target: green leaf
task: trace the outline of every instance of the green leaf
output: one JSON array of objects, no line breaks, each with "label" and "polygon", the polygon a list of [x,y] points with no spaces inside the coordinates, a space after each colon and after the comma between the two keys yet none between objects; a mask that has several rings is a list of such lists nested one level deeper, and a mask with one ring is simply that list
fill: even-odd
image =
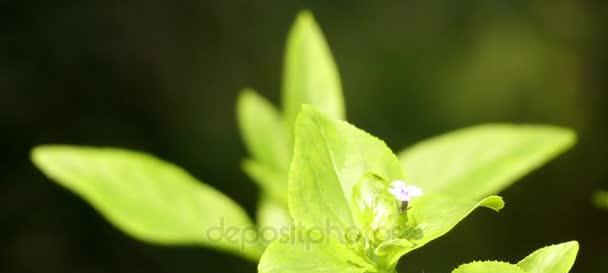
[{"label": "green leaf", "polygon": [[338,272],[353,273],[376,272],[374,266],[366,261],[344,245],[337,242],[328,237],[308,231],[303,231],[303,238],[286,236],[273,242],[266,250],[263,255],[258,266],[258,273],[308,273],[312,272],[325,273],[334,273]]},{"label": "green leaf", "polygon": [[573,145],[575,141],[575,134],[570,130],[558,127],[534,125],[521,125],[489,124],[459,130],[421,142],[402,152],[399,156],[403,167],[407,172],[408,182],[418,185],[427,193],[440,192],[470,199],[476,199],[499,192],[523,176],[559,154]]},{"label": "green leaf", "polygon": [[345,113],[340,81],[338,72],[329,48],[319,28],[310,12],[304,11],[299,14],[289,34],[285,57],[283,81],[283,106],[286,114],[285,118],[289,125],[289,133],[291,129],[302,104],[309,104],[314,106],[331,117],[338,119],[344,119]]},{"label": "green leaf", "polygon": [[393,247],[389,257],[389,264],[395,264],[400,257],[414,250],[423,246],[433,240],[442,236],[448,232],[473,211],[478,207],[486,207],[498,212],[504,207],[504,203],[501,197],[497,196],[491,196],[476,202],[445,196],[438,194],[426,195],[412,201],[411,208],[407,213],[413,223],[412,227],[404,237],[414,245],[403,244],[403,247],[399,248]]},{"label": "green leaf", "polygon": [[143,241],[166,245],[203,245],[222,249],[240,254],[251,259],[256,259],[261,255],[262,247],[259,242],[249,243],[207,237],[208,230],[221,224],[225,227],[236,227],[242,230],[253,227],[245,211],[229,198],[211,187],[200,182],[185,171],[174,165],[143,153],[111,148],[100,148],[54,145],[35,147],[32,152],[32,160],[48,177],[85,199],[114,225],[128,234]]},{"label": "green leaf", "polygon": [[388,181],[403,178],[402,170],[397,159],[388,147],[382,141],[343,121],[333,120],[309,106],[304,106],[296,122],[294,155],[289,176],[289,205],[292,217],[297,221],[310,226],[325,226],[327,220],[331,221],[332,226],[340,227],[344,230],[354,227],[354,223],[351,212],[352,192],[353,185],[365,174],[371,172],[384,178]]},{"label": "green leaf", "polygon": [[452,273],[568,273],[574,263],[579,247],[576,241],[569,242],[550,246],[538,250],[526,257],[516,265],[502,262],[488,261],[465,264],[452,271]]},{"label": "green leaf", "polygon": [[596,205],[597,206],[601,208],[605,208],[608,209],[608,191],[597,191],[593,196],[593,201]]},{"label": "green leaf", "polygon": [[258,163],[268,169],[281,172],[286,174],[290,161],[290,155],[285,127],[283,121],[278,112],[271,103],[255,93],[255,91],[250,89],[244,89],[238,99],[237,108],[237,114],[242,136],[247,148],[249,152]]},{"label": "green leaf", "polygon": [[517,265],[523,269],[528,273],[568,273],[574,263],[579,247],[577,241],[572,241],[570,242],[554,245],[539,249],[527,257],[520,261]]},{"label": "green leaf", "polygon": [[528,273],[517,266],[508,263],[495,261],[486,261],[482,262],[474,262],[462,265],[456,269],[451,272],[453,273]]}]

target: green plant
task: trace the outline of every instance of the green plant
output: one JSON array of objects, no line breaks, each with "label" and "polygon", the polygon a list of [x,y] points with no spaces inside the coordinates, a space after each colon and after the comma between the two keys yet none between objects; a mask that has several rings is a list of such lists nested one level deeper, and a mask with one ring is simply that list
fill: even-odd
[{"label": "green plant", "polygon": [[453,273],[564,273],[568,272],[574,263],[578,249],[578,242],[568,242],[560,244],[549,246],[536,251],[520,261],[516,264],[495,261],[475,262],[462,265],[453,271]]},{"label": "green plant", "polygon": [[[502,198],[493,195],[573,145],[576,136],[570,130],[551,126],[531,125],[488,124],[463,129],[424,141],[396,155],[380,140],[346,122],[340,80],[328,46],[310,13],[302,12],[289,34],[284,65],[283,110],[279,111],[251,89],[244,90],[238,100],[238,121],[251,158],[243,161],[242,168],[262,188],[256,226],[240,206],[222,193],[199,181],[177,166],[144,153],[112,148],[100,148],[57,145],[46,145],[33,148],[32,160],[48,177],[81,196],[118,228],[143,241],[166,245],[201,245],[225,250],[255,261],[260,259],[259,272],[393,272],[400,257],[443,235],[480,205],[499,211],[504,205]],[[422,197],[397,199],[392,187],[397,181],[412,183],[422,190]],[[560,271],[549,271],[530,262],[511,267],[526,272],[568,272],[577,250],[571,250]],[[487,263],[476,263],[460,267],[454,272],[473,272]],[[276,232],[269,239],[264,236],[264,230]],[[224,231],[229,229],[237,236],[226,236]],[[297,238],[292,234],[305,234],[304,238]],[[321,227],[329,227],[331,232],[324,232]]]}]

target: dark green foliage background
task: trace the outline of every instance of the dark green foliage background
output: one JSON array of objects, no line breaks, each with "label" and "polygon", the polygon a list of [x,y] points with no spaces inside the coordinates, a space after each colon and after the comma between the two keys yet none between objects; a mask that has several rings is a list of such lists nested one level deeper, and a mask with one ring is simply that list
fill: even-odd
[{"label": "dark green foliage background", "polygon": [[79,198],[47,180],[28,160],[29,148],[40,143],[63,143],[125,147],[149,152],[181,165],[202,180],[227,193],[253,213],[258,189],[240,172],[239,161],[246,155],[235,122],[234,104],[240,87],[252,86],[278,104],[283,50],[287,31],[299,8],[313,10],[329,41],[342,76],[349,121],[382,138],[395,150],[442,132],[483,122],[522,122],[549,123],[573,128],[579,132],[579,144],[572,150],[503,193],[508,206],[498,215],[482,210],[462,223],[449,235],[402,259],[400,272],[448,272],[461,263],[478,259],[502,259],[514,262],[543,245],[575,239],[580,240],[582,248],[573,272],[608,272],[608,212],[594,208],[589,201],[592,190],[608,187],[608,3],[604,1],[546,0],[522,1],[264,1],[0,1],[0,272],[255,272],[255,264],[213,250],[194,248],[166,248],[142,244],[117,231]]}]

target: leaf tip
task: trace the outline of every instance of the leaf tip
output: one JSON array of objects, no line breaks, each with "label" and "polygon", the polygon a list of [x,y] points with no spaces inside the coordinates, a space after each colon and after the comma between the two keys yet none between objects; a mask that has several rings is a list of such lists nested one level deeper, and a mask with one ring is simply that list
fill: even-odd
[{"label": "leaf tip", "polygon": [[571,241],[564,243],[563,244],[574,249],[578,250],[580,247],[579,243],[577,243],[579,242],[574,240],[572,241]]},{"label": "leaf tip", "polygon": [[316,24],[315,21],[312,11],[308,10],[309,9],[304,9],[299,12],[296,18],[296,25],[305,25]]},{"label": "leaf tip", "polygon": [[322,33],[321,35],[321,30],[313,14],[310,10],[303,10],[299,12],[291,29],[290,34],[291,39],[295,39],[294,37],[298,36],[305,37],[304,40],[312,39],[315,40],[324,40]]},{"label": "leaf tip", "polygon": [[243,88],[242,88],[239,94],[239,97],[248,97],[255,96],[256,94],[256,90],[250,87],[245,87]]},{"label": "leaf tip", "polygon": [[556,134],[557,134],[561,135],[564,147],[564,149],[570,148],[572,146],[578,141],[578,136],[575,130],[569,128],[561,127],[554,127]]},{"label": "leaf tip", "polygon": [[48,160],[50,156],[52,156],[53,151],[60,147],[59,145],[40,145],[33,147],[30,151],[30,159],[35,166],[39,168],[42,168],[44,163]]},{"label": "leaf tip", "polygon": [[39,159],[44,148],[44,145],[38,145],[40,146],[36,146],[32,148],[31,147],[30,154],[30,159],[34,162],[35,162]]},{"label": "leaf tip", "polygon": [[577,134],[575,130],[569,128],[549,125],[529,125],[528,128],[536,128],[539,134],[543,134],[551,139],[555,144],[559,146],[559,151],[564,151],[572,147],[577,142],[578,138]]},{"label": "leaf tip", "polygon": [[563,242],[565,243],[556,244],[549,247],[563,248],[568,250],[566,251],[572,251],[577,254],[580,247],[578,241],[574,240],[573,241]]},{"label": "leaf tip", "polygon": [[490,196],[486,198],[481,201],[480,205],[498,212],[504,208],[505,204],[505,203],[502,197],[494,195],[495,196]]},{"label": "leaf tip", "polygon": [[255,100],[258,96],[256,92],[253,88],[248,87],[244,87],[239,93],[237,99],[237,109],[239,109],[243,106],[247,105],[251,100]]},{"label": "leaf tip", "polygon": [[[577,241],[570,241],[568,242],[551,245],[538,249],[517,263],[518,266],[529,272],[543,272],[548,268],[554,269],[550,272],[569,272],[575,262],[579,249],[579,245]],[[545,271],[549,273],[549,270]]]}]

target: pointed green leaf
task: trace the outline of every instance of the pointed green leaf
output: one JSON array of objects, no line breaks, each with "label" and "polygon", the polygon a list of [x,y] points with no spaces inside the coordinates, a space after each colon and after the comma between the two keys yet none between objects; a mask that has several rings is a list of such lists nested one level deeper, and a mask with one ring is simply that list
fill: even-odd
[{"label": "pointed green leaf", "polygon": [[292,216],[296,221],[301,222],[305,225],[325,226],[327,219],[334,226],[345,229],[353,227],[354,222],[350,210],[353,186],[365,173],[372,172],[390,181],[404,177],[398,160],[384,142],[345,122],[331,119],[309,106],[304,106],[296,122],[294,155],[289,176],[289,205]]},{"label": "pointed green leaf", "polygon": [[353,273],[376,272],[373,266],[344,245],[334,241],[329,238],[322,235],[307,231],[303,231],[303,237],[291,237],[287,236],[275,241],[267,248],[262,257],[258,266],[258,273],[308,273],[312,272],[325,273],[334,273],[338,272]]},{"label": "pointed green leaf", "polygon": [[237,108],[237,114],[242,136],[249,152],[258,164],[263,165],[269,169],[287,173],[290,161],[290,155],[285,127],[283,121],[278,112],[272,105],[272,104],[260,96],[254,90],[248,89],[244,89],[238,99]]},{"label": "pointed green leaf", "polygon": [[575,135],[571,130],[550,126],[489,124],[459,130],[421,142],[402,152],[399,157],[406,172],[408,181],[422,187],[426,193],[441,192],[464,198],[477,199],[490,194],[495,194],[511,184],[521,177],[548,161],[573,145],[575,141]]},{"label": "pointed green leaf", "polygon": [[516,265],[502,262],[489,261],[483,262],[475,262],[462,265],[451,273],[567,273],[574,263],[578,249],[578,244],[575,240],[570,242],[549,246],[538,250],[526,257]]},{"label": "pointed green leaf", "polygon": [[420,247],[434,239],[444,235],[478,207],[484,207],[489,208],[495,211],[500,211],[504,206],[504,202],[500,196],[493,196],[487,197],[477,202],[465,200],[460,200],[453,198],[448,198],[444,196],[435,194],[424,196],[419,199],[412,202],[410,212],[415,218],[417,225],[422,236],[421,240],[413,240],[417,244],[416,248]]},{"label": "pointed green leaf", "polygon": [[251,223],[245,211],[229,198],[218,191],[200,182],[185,171],[174,165],[143,153],[111,148],[100,148],[54,145],[36,147],[32,152],[32,160],[48,177],[82,197],[117,227],[132,236],[147,242],[169,245],[202,245],[219,248],[240,254],[255,260],[261,253],[262,247],[258,242],[241,245],[242,242],[207,236],[210,229],[222,224],[226,227],[251,228]]},{"label": "pointed green leaf", "polygon": [[460,266],[456,269],[451,272],[453,273],[529,273],[514,265],[505,262],[491,261],[484,261],[482,262],[474,262],[466,264]]},{"label": "pointed green leaf", "polygon": [[331,117],[338,119],[344,119],[344,106],[339,75],[328,46],[318,26],[310,12],[304,11],[299,14],[294,25],[291,29],[288,38],[284,64],[283,87],[283,105],[287,121],[291,128],[300,110],[302,104],[309,104],[314,106]]},{"label": "pointed green leaf", "polygon": [[456,198],[443,196],[438,194],[430,194],[422,197],[413,201],[410,209],[407,213],[414,225],[404,237],[414,245],[412,246],[405,244],[400,248],[393,247],[390,259],[390,264],[396,263],[400,257],[414,250],[423,246],[433,240],[442,236],[448,232],[473,211],[478,207],[486,207],[498,212],[504,207],[504,203],[501,197],[497,196],[491,196],[477,202],[469,201]]},{"label": "pointed green leaf", "polygon": [[608,209],[608,191],[597,191],[593,196],[593,200],[597,207],[604,208]]},{"label": "pointed green leaf", "polygon": [[577,241],[572,241],[570,242],[564,243],[541,248],[519,262],[517,265],[523,269],[528,273],[568,273],[574,263],[579,247]]}]

